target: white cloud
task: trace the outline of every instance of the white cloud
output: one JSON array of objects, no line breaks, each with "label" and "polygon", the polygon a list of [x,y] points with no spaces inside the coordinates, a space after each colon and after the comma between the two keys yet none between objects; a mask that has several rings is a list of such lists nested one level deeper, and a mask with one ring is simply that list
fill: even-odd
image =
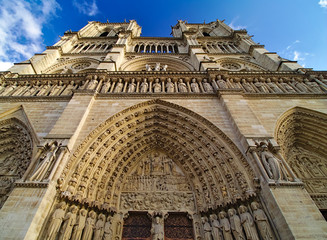
[{"label": "white cloud", "polygon": [[320,0],[318,4],[323,8],[327,8],[327,0]]},{"label": "white cloud", "polygon": [[19,62],[31,57],[35,52],[39,52],[43,50],[42,31],[43,25],[47,23],[50,17],[55,15],[56,10],[61,8],[60,7],[56,0],[41,0],[41,2],[32,1],[30,2],[22,0],[16,0],[4,1],[0,0],[1,5],[0,12],[0,69],[5,70],[14,62]]},{"label": "white cloud", "polygon": [[305,58],[300,56],[303,54],[297,51],[294,51],[293,53],[294,55],[293,60],[296,61],[304,61],[305,59]]},{"label": "white cloud", "polygon": [[228,26],[235,30],[245,29],[248,27],[241,25],[235,25],[235,23],[238,19],[240,17],[235,17],[237,18],[234,18]]},{"label": "white cloud", "polygon": [[73,5],[77,8],[80,13],[85,14],[89,16],[93,16],[97,14],[98,12],[98,8],[96,2],[96,0],[94,0],[91,2],[90,2],[86,0],[81,1],[75,0],[73,0]]}]

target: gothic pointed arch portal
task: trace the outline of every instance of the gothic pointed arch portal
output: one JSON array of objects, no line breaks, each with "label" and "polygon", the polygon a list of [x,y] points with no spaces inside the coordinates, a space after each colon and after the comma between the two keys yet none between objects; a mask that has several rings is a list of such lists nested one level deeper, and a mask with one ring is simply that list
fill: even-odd
[{"label": "gothic pointed arch portal", "polygon": [[275,136],[285,158],[292,169],[296,174],[304,183],[306,189],[327,220],[327,147],[327,114],[300,107],[294,107],[283,114],[277,123],[275,131]]},{"label": "gothic pointed arch portal", "polygon": [[[247,161],[238,149],[228,137],[214,125],[194,112],[174,104],[160,100],[152,100],[131,107],[111,117],[95,129],[78,148],[70,159],[62,174],[61,197],[86,207],[103,211],[121,213],[114,221],[119,222],[128,211],[145,211],[149,214],[175,212],[184,212],[190,215],[211,210],[217,210],[234,203],[247,200],[255,195],[255,189],[253,185],[254,174]],[[121,232],[121,223],[116,225],[114,232]]]}]

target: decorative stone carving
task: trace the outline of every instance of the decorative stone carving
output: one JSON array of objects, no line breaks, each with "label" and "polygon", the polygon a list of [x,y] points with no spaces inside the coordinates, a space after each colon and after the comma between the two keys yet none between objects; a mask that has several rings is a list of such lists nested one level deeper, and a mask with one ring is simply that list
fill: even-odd
[{"label": "decorative stone carving", "polygon": [[64,202],[60,202],[58,205],[57,209],[55,210],[50,219],[50,221],[47,234],[47,239],[52,240],[54,240],[56,237],[58,233],[62,222],[65,216],[65,211],[66,203]]},{"label": "decorative stone carving", "polygon": [[146,71],[152,71],[151,66],[148,64],[145,65]]},{"label": "decorative stone carving", "polygon": [[211,213],[210,218],[212,229],[212,239],[215,240],[223,240],[223,238],[220,228],[221,230],[221,227],[219,221],[217,220],[217,216],[216,214],[212,214]]},{"label": "decorative stone carving", "polygon": [[248,82],[244,79],[242,79],[242,85],[246,91],[246,92],[250,93],[254,93],[256,92],[250,83]]},{"label": "decorative stone carving", "polygon": [[263,93],[269,93],[269,91],[267,87],[266,87],[264,83],[260,82],[259,81],[259,80],[255,78],[254,80],[254,84],[259,91]]},{"label": "decorative stone carving", "polygon": [[111,240],[112,238],[111,239],[112,235],[112,227],[111,229],[112,223],[112,218],[113,217],[109,216],[108,215],[107,220],[105,224],[104,231],[104,235],[103,240]]},{"label": "decorative stone carving", "polygon": [[156,71],[160,71],[160,63],[156,63],[155,70]]},{"label": "decorative stone carving", "polygon": [[114,93],[118,93],[122,92],[124,84],[122,83],[122,79],[119,79],[117,83],[116,84],[114,91]]},{"label": "decorative stone carving", "polygon": [[207,240],[212,240],[212,228],[209,223],[208,220],[208,218],[206,217],[202,217],[202,221],[204,233],[204,239]]},{"label": "decorative stone carving", "polygon": [[259,203],[258,203],[254,201],[254,202],[251,203],[251,207],[253,211],[253,216],[254,220],[256,223],[259,230],[261,236],[263,240],[270,240],[274,239],[273,236],[271,228],[266,215],[263,210],[259,208]]},{"label": "decorative stone carving", "polygon": [[94,211],[90,211],[86,220],[85,228],[83,232],[82,240],[91,240],[92,238],[95,225],[96,217],[96,213]]},{"label": "decorative stone carving", "polygon": [[179,92],[183,93],[187,93],[188,92],[186,84],[184,83],[182,79],[180,79],[178,85]]},{"label": "decorative stone carving", "polygon": [[153,221],[152,224],[151,231],[151,235],[153,240],[164,240],[164,228],[163,219],[161,217],[157,216],[155,216]]},{"label": "decorative stone carving", "polygon": [[142,93],[146,93],[148,90],[148,84],[147,79],[144,79],[143,83],[142,81],[140,88],[141,86],[140,92]]},{"label": "decorative stone carving", "polygon": [[109,90],[111,86],[111,84],[110,80],[107,80],[103,85],[100,92],[103,93],[107,93]]},{"label": "decorative stone carving", "polygon": [[70,207],[70,211],[66,213],[66,214],[63,220],[64,221],[63,225],[60,230],[60,235],[59,239],[62,240],[69,240],[71,236],[74,224],[75,224],[76,219],[77,207],[73,205],[73,206]]},{"label": "decorative stone carving", "polygon": [[96,88],[98,84],[97,75],[95,75],[90,78],[92,78],[88,85],[87,84],[87,89],[91,90],[95,90],[95,88]]},{"label": "decorative stone carving", "polygon": [[226,212],[222,211],[219,214],[220,223],[222,230],[224,238],[224,240],[233,240],[231,228],[229,221],[226,217]]},{"label": "decorative stone carving", "polygon": [[134,93],[136,89],[136,85],[134,77],[129,84],[128,87],[128,91],[126,92],[130,93]]},{"label": "decorative stone carving", "polygon": [[159,83],[159,79],[157,78],[154,83],[153,86],[153,92],[156,93],[160,93],[161,91],[161,84]]},{"label": "decorative stone carving", "polygon": [[253,218],[249,212],[247,211],[247,207],[246,207],[243,205],[242,204],[239,208],[240,213],[240,217],[242,225],[245,231],[247,239],[259,240],[259,239],[256,228],[254,222]]},{"label": "decorative stone carving", "polygon": [[193,78],[192,80],[191,87],[192,92],[197,93],[201,92],[200,91],[199,86],[196,80],[196,79]]},{"label": "decorative stone carving", "polygon": [[271,80],[269,77],[267,80],[267,84],[274,93],[283,93],[283,91],[275,84],[277,83],[271,82]]},{"label": "decorative stone carving", "polygon": [[203,87],[205,92],[209,93],[213,93],[213,89],[210,83],[207,82],[207,79],[204,79],[203,82]]},{"label": "decorative stone carving", "polygon": [[95,230],[93,238],[95,240],[102,240],[104,233],[104,229],[106,221],[106,219],[105,215],[101,213],[100,215],[99,213],[98,219],[95,225]]},{"label": "decorative stone carving", "polygon": [[77,240],[81,239],[83,228],[84,230],[87,214],[87,210],[83,209],[81,209],[78,216],[73,229],[72,240]]},{"label": "decorative stone carving", "polygon": [[239,70],[241,69],[241,66],[239,64],[230,62],[224,62],[226,63],[221,63],[221,67],[232,71]]},{"label": "decorative stone carving", "polygon": [[166,85],[167,93],[171,93],[175,92],[175,87],[174,83],[172,83],[170,78],[168,78],[167,81]]},{"label": "decorative stone carving", "polygon": [[218,75],[217,78],[217,82],[219,89],[227,89],[228,88],[226,82],[223,80],[221,75]]},{"label": "decorative stone carving", "polygon": [[232,209],[229,209],[228,212],[231,228],[235,239],[237,240],[241,240],[245,239],[245,236],[244,236],[242,227],[240,218],[237,214],[236,216],[236,211],[233,207]]},{"label": "decorative stone carving", "polygon": [[76,63],[71,66],[72,69],[81,70],[87,68],[91,65],[91,62],[79,62],[81,63]]}]

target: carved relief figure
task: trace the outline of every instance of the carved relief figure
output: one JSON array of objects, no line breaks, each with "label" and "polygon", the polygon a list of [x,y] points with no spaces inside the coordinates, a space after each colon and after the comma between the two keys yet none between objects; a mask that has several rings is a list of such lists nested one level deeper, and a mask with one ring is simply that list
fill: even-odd
[{"label": "carved relief figure", "polygon": [[219,214],[220,223],[222,230],[224,238],[224,240],[233,240],[231,229],[231,227],[229,222],[227,218],[226,217],[226,212],[222,211]]},{"label": "carved relief figure", "polygon": [[258,79],[254,79],[254,84],[260,92],[265,93],[269,93],[269,92],[268,88],[264,85],[265,84],[261,82],[260,83]]},{"label": "carved relief figure", "polygon": [[168,77],[166,86],[167,92],[168,93],[173,93],[175,91],[175,87],[173,82],[172,84],[170,77],[169,79]]},{"label": "carved relief figure", "polygon": [[260,147],[262,148],[261,157],[262,162],[264,166],[269,177],[270,178],[275,180],[279,180],[281,178],[280,167],[281,160],[277,159],[268,149],[268,145],[264,144]]},{"label": "carved relief figure", "polygon": [[148,84],[146,79],[143,79],[145,80],[141,83],[141,87],[140,92],[142,93],[146,93],[148,90]]},{"label": "carved relief figure", "polygon": [[74,240],[79,240],[81,238],[83,229],[84,229],[85,225],[86,218],[87,212],[87,210],[83,209],[81,209],[78,216],[74,226],[72,237],[71,239]]},{"label": "carved relief figure", "polygon": [[321,93],[323,92],[320,87],[316,82],[311,82],[307,79],[304,79],[304,83],[314,92],[317,93]]},{"label": "carved relief figure", "polygon": [[112,218],[113,217],[109,216],[108,215],[107,220],[105,224],[104,231],[104,235],[103,240],[111,240],[112,233],[111,224]]},{"label": "carved relief figure", "polygon": [[128,93],[131,93],[135,92],[136,86],[134,77],[129,84],[128,89]]},{"label": "carved relief figure", "polygon": [[158,216],[156,216],[153,221],[151,230],[152,240],[164,240],[164,231],[163,220]]},{"label": "carved relief figure", "polygon": [[148,64],[145,65],[146,71],[152,71],[151,66]]},{"label": "carved relief figure", "polygon": [[57,158],[56,154],[59,149],[61,145],[62,144],[58,144],[55,140],[55,142],[46,145],[44,149],[44,151],[39,160],[39,162],[36,168],[36,170],[32,175],[30,178],[30,180],[35,181],[33,180],[41,181],[46,175],[49,169],[52,164],[56,159]]},{"label": "carved relief figure", "polygon": [[197,84],[196,79],[193,78],[192,80],[191,87],[192,92],[199,93],[200,91],[198,83]]},{"label": "carved relief figure", "polygon": [[96,240],[102,240],[104,234],[104,230],[106,219],[105,215],[101,213],[100,215],[99,213],[98,219],[95,225],[95,230],[93,239]]},{"label": "carved relief figure", "polygon": [[209,93],[213,93],[213,89],[210,83],[207,82],[207,79],[204,79],[203,82],[203,87],[205,91],[205,92]]},{"label": "carved relief figure", "polygon": [[123,86],[122,79],[118,79],[120,80],[118,81],[116,87],[115,85],[114,93],[118,93],[122,92],[123,88]]},{"label": "carved relief figure", "polygon": [[97,79],[97,75],[94,75],[93,78],[89,83],[87,87],[87,89],[92,90],[93,90],[97,87],[98,83]]},{"label": "carved relief figure", "polygon": [[77,207],[73,205],[73,206],[70,207],[70,211],[67,213],[66,214],[63,220],[64,220],[63,226],[61,228],[60,232],[61,234],[59,239],[62,240],[68,240],[70,239],[74,224],[75,224],[76,219]]},{"label": "carved relief figure", "polygon": [[155,70],[156,71],[160,71],[160,63],[156,63]]},{"label": "carved relief figure", "polygon": [[95,226],[96,217],[96,213],[94,211],[90,211],[88,215],[89,216],[86,220],[85,228],[83,233],[82,240],[91,240],[93,235],[94,226]]},{"label": "carved relief figure", "polygon": [[208,218],[206,217],[202,217],[202,221],[204,233],[204,238],[205,240],[209,240],[213,239],[211,238],[212,232],[212,228],[209,223],[208,220]]},{"label": "carved relief figure", "polygon": [[168,65],[164,65],[162,69],[162,71],[167,71],[167,69]]},{"label": "carved relief figure", "polygon": [[110,80],[109,80],[105,82],[102,87],[100,92],[103,93],[107,93],[109,90],[111,86],[111,84]]},{"label": "carved relief figure", "polygon": [[221,75],[218,75],[217,78],[217,82],[219,89],[224,89],[228,88],[226,82],[222,79]]},{"label": "carved relief figure", "polygon": [[159,83],[159,79],[156,79],[154,85],[153,84],[153,89],[154,93],[160,93],[161,91],[161,84]]},{"label": "carved relief figure", "polygon": [[215,214],[211,214],[213,215],[210,215],[211,224],[212,228],[212,236],[213,240],[223,240],[222,233],[221,235],[220,229],[221,227],[218,220],[217,219],[217,215]]},{"label": "carved relief figure", "polygon": [[183,93],[187,93],[188,92],[186,84],[184,83],[182,79],[180,79],[178,85],[179,92]]},{"label": "carved relief figure", "polygon": [[247,79],[242,79],[242,85],[246,91],[247,92],[251,93],[255,93],[256,92],[250,83],[245,80]]},{"label": "carved relief figure", "polygon": [[230,221],[231,228],[234,236],[236,240],[245,240],[245,236],[244,236],[242,228],[241,221],[238,215],[236,215],[236,210],[232,208],[228,210],[228,213]]},{"label": "carved relief figure", "polygon": [[281,82],[280,85],[284,88],[287,93],[296,93],[295,89],[291,87],[288,83],[284,82]]},{"label": "carved relief figure", "polygon": [[56,237],[62,222],[65,216],[65,209],[66,205],[65,202],[60,202],[58,205],[57,209],[55,210],[50,219],[49,227],[48,228],[47,239],[52,240],[54,240]]},{"label": "carved relief figure", "polygon": [[74,84],[74,81],[70,81],[70,82],[61,94],[62,95],[71,95],[73,94],[73,90],[77,88],[77,85]]},{"label": "carved relief figure", "polygon": [[262,238],[265,240],[272,240],[273,238],[272,230],[271,229],[266,215],[263,210],[259,208],[259,203],[255,202],[252,202],[251,205],[253,212],[253,217],[257,225]]},{"label": "carved relief figure", "polygon": [[283,92],[276,84],[276,83],[270,81],[272,80],[268,78],[267,80],[267,84],[274,93],[283,93]]},{"label": "carved relief figure", "polygon": [[247,210],[247,209],[248,208],[243,205],[242,204],[239,208],[240,212],[241,223],[245,231],[247,239],[255,240],[259,240],[259,239],[256,228],[254,222],[253,218]]}]

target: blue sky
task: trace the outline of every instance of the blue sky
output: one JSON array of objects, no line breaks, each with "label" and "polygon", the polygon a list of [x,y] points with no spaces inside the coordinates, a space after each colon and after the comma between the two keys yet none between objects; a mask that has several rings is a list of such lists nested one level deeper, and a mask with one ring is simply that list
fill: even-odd
[{"label": "blue sky", "polygon": [[142,28],[142,36],[156,36],[161,37],[170,36],[171,26],[176,24],[179,19],[186,20],[190,23],[199,23],[225,19],[225,22],[235,29],[246,28],[255,41],[265,45],[266,49],[272,52],[277,52],[280,56],[291,60],[295,60],[305,67],[317,70],[327,70],[327,0],[228,0],[206,0],[198,1],[192,0],[140,1],[80,0],[0,0],[0,71],[8,69],[12,63],[24,61],[36,53],[44,52],[46,46],[53,45],[65,31],[70,29],[76,31],[80,29],[90,21],[100,21],[121,22],[125,20],[135,19]]}]

